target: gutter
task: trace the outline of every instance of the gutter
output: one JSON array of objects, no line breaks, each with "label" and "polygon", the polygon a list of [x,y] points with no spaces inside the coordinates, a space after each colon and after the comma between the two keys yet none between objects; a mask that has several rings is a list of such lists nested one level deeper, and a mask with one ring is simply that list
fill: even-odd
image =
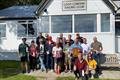
[{"label": "gutter", "polygon": [[48,11],[46,9],[50,4],[53,0],[42,0],[39,5],[39,6],[36,10],[35,12],[34,12],[37,17],[41,15],[42,15],[43,12]]}]

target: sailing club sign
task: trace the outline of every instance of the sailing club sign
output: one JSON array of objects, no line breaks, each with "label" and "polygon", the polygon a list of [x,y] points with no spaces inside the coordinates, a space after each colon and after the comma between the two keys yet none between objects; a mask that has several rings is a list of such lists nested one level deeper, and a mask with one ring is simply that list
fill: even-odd
[{"label": "sailing club sign", "polygon": [[67,11],[80,10],[86,10],[87,8],[87,1],[85,0],[63,0],[62,3],[62,7],[63,11]]}]

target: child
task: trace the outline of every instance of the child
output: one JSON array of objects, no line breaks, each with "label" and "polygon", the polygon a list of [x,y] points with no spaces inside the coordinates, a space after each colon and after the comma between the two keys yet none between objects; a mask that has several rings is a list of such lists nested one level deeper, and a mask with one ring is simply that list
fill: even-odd
[{"label": "child", "polygon": [[89,75],[93,80],[95,73],[95,71],[97,63],[92,57],[92,54],[90,52],[87,56],[88,69]]},{"label": "child", "polygon": [[66,42],[66,44],[63,48],[63,52],[65,53],[65,72],[68,72],[68,67],[71,71],[71,59],[69,50],[70,46],[70,42]]},{"label": "child", "polygon": [[58,75],[60,73],[60,69],[61,57],[62,49],[59,45],[59,43],[56,43],[56,44],[55,48],[54,46],[52,52],[54,59],[54,70]]}]

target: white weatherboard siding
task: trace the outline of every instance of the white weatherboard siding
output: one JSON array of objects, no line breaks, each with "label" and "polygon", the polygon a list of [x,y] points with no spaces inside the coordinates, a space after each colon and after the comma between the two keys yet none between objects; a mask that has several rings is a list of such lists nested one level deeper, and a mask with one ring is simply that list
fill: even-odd
[{"label": "white weatherboard siding", "polygon": [[[80,33],[80,35],[86,38],[87,38],[89,45],[93,41],[93,37],[96,36],[97,36],[99,42],[100,41],[103,45],[103,53],[106,54],[115,54],[115,46],[116,48],[115,43],[115,19],[113,14],[112,13],[112,12],[102,0],[87,0],[87,9],[85,10],[77,10],[71,11],[73,10],[67,11],[63,11],[62,8],[62,1],[66,1],[64,0],[54,0],[48,8],[48,10],[47,8],[48,14],[44,13],[44,15],[48,15],[49,17],[49,25],[48,27],[50,28],[49,30],[50,34],[53,38],[54,42],[56,39],[56,37],[60,34],[58,33],[51,33],[51,23],[52,25],[51,20],[52,15],[72,15],[72,30],[73,28],[71,35],[72,33],[72,37],[74,40],[74,34],[75,36],[74,31],[75,33],[74,26],[75,28],[74,22],[75,24],[74,20],[75,14],[96,14],[97,22],[97,32],[91,32]],[[5,38],[1,38],[0,49],[1,49],[0,51],[3,52],[17,52],[18,48],[18,46],[21,42],[21,37],[20,39],[17,35],[17,21],[14,20],[14,21],[11,20],[10,22],[8,19],[8,21],[3,22],[7,24],[6,29],[6,36]],[[101,32],[101,14],[103,13],[109,13],[110,15],[110,32]],[[27,43],[30,44],[30,41],[33,39],[35,39],[35,37],[31,37],[33,38],[28,38]],[[63,33],[65,38],[66,37],[68,37],[66,36],[70,33]],[[38,18],[37,24],[38,22],[39,24],[36,26],[39,27],[40,21]],[[119,39],[117,44],[119,44],[120,45],[120,39]],[[120,46],[117,47],[119,50],[117,51],[120,51],[120,50]],[[38,30],[37,34],[39,32]]]},{"label": "white weatherboard siding", "polygon": [[[14,52],[18,51],[18,47],[19,45],[22,41],[22,39],[21,41],[22,37],[18,37],[17,34],[17,23],[18,25],[17,21],[8,21],[4,22],[6,23],[6,37],[4,38],[5,37],[1,38],[0,51],[1,52]],[[28,38],[27,42],[28,40],[28,44],[30,44],[30,41],[34,39],[34,38],[33,36],[32,38]]]},{"label": "white weatherboard siding", "polygon": [[47,11],[48,9],[48,14],[51,15],[63,15],[76,14],[90,14],[103,13],[111,13],[111,11],[102,0],[87,0],[87,9],[85,10],[80,10],[76,11],[78,10],[70,11],[63,11],[62,8],[62,0],[54,0],[48,8]]},{"label": "white weatherboard siding", "polygon": [[[44,15],[72,15],[73,24],[72,25],[73,32],[72,32],[74,35],[74,14],[97,14],[97,32],[89,33],[80,33],[81,35],[82,36],[87,38],[88,39],[88,43],[91,43],[92,42],[92,38],[95,36],[97,36],[99,41],[102,42],[103,46],[104,50],[103,48],[103,53],[108,54],[114,54],[115,52],[115,20],[114,16],[111,11],[109,7],[101,0],[87,0],[87,9],[85,10],[71,10],[67,11],[66,9],[66,11],[62,9],[62,1],[71,1],[69,0],[54,0],[50,6],[49,6],[47,10],[48,12],[48,14],[44,13]],[[110,13],[110,32],[101,32],[101,13]],[[52,39],[56,40],[55,39],[59,34],[58,35],[53,33],[52,35],[55,37]],[[66,34],[67,36],[67,33],[63,34],[65,35]],[[50,25],[51,27],[51,22]],[[51,34],[51,29],[50,32]]]}]

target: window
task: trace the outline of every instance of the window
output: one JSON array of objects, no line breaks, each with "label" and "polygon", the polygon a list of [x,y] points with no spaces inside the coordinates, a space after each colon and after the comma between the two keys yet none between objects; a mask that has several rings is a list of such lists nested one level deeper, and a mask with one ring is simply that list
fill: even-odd
[{"label": "window", "polygon": [[117,36],[120,36],[120,22],[115,22],[115,32]]},{"label": "window", "polygon": [[96,32],[97,30],[97,24],[96,15],[75,15],[75,32]]},{"label": "window", "polygon": [[40,20],[39,24],[40,23],[38,28],[39,32],[48,33],[49,31],[49,17],[47,16],[42,16],[44,17],[40,17],[39,21]]},{"label": "window", "polygon": [[72,16],[68,15],[67,16],[65,15],[61,16],[52,16],[51,19],[51,29],[52,33],[68,33],[72,32]]},{"label": "window", "polygon": [[101,14],[101,32],[110,32],[110,14]]},{"label": "window", "polygon": [[19,21],[17,30],[18,36],[19,37],[36,37],[37,35],[37,26],[35,22],[31,22],[27,21],[23,22],[24,21]]},{"label": "window", "polygon": [[0,23],[0,37],[6,37],[6,24]]}]

